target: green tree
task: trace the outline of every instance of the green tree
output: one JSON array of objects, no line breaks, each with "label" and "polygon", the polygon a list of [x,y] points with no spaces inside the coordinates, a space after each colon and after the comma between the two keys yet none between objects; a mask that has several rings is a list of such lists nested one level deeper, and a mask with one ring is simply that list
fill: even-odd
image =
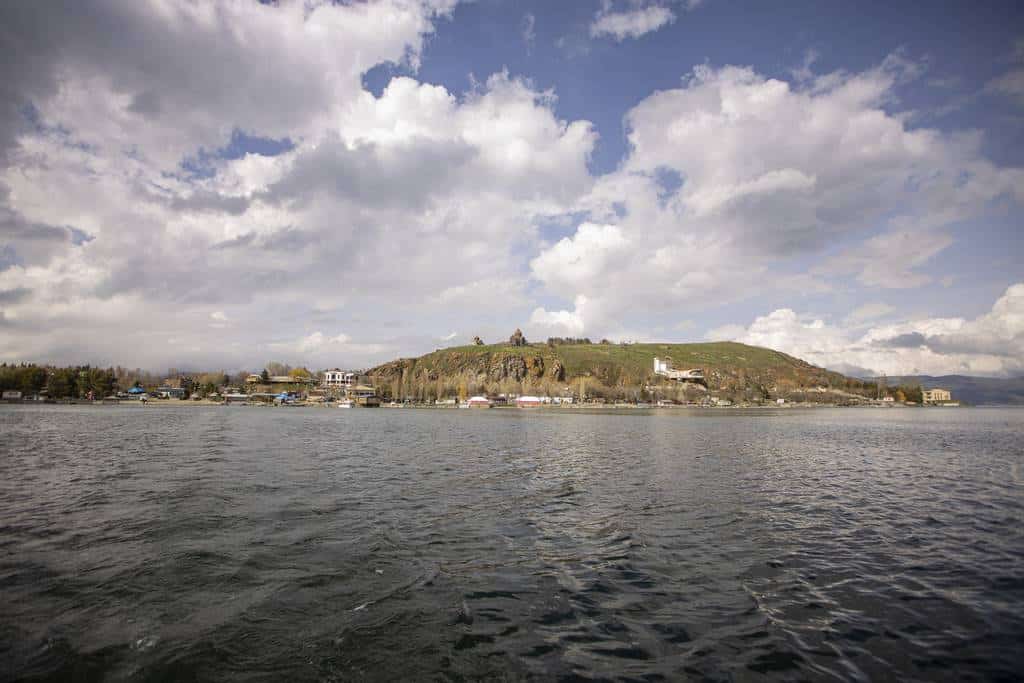
[{"label": "green tree", "polygon": [[51,374],[47,383],[47,389],[48,393],[51,398],[63,398],[74,397],[78,394],[76,383],[78,373],[76,369],[72,368],[55,368]]}]

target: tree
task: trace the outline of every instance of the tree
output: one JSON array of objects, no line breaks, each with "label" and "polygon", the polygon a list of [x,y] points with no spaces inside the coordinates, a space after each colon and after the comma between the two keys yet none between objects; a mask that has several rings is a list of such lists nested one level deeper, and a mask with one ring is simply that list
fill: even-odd
[{"label": "tree", "polygon": [[310,379],[311,375],[310,370],[301,367],[292,369],[288,374],[295,379],[306,380]]},{"label": "tree", "polygon": [[288,375],[292,369],[289,365],[279,362],[269,362],[266,367],[270,375],[279,376]]},{"label": "tree", "polygon": [[116,390],[116,374],[112,368],[106,370],[99,368],[91,368],[87,366],[79,373],[78,389],[80,394],[85,395],[92,393],[94,398],[102,398],[111,394]]},{"label": "tree", "polygon": [[47,390],[51,398],[65,398],[77,396],[76,378],[77,379],[77,370],[73,368],[57,368],[52,373],[47,383]]},{"label": "tree", "polygon": [[264,383],[269,383],[270,377],[268,370],[265,367],[260,374],[261,380]]},{"label": "tree", "polygon": [[485,345],[482,339],[478,336],[474,336],[473,340],[473,344],[478,346],[483,345]]}]

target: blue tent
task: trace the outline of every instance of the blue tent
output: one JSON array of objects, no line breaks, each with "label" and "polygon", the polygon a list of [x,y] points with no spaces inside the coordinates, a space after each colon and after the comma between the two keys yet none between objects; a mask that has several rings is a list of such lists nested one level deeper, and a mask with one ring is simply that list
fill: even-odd
[{"label": "blue tent", "polygon": [[132,395],[145,393],[145,390],[141,387],[136,386],[129,389],[128,394],[134,394]]}]

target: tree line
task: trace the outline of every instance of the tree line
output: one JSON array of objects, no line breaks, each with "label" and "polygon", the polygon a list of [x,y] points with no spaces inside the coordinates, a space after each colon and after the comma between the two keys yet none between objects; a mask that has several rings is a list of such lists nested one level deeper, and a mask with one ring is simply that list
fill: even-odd
[{"label": "tree line", "polygon": [[41,366],[32,364],[9,365],[5,363],[0,365],[0,391],[20,391],[24,395],[37,394],[45,390],[53,398],[80,398],[88,396],[90,392],[96,397],[104,397],[116,392],[118,386],[117,371],[113,368],[102,368],[86,365],[62,367]]}]

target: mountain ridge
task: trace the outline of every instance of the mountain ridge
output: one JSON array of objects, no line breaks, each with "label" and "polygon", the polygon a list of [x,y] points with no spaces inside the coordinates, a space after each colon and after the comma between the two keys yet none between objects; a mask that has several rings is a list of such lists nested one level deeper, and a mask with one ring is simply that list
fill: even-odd
[{"label": "mountain ridge", "polygon": [[919,384],[925,388],[943,388],[952,391],[953,399],[973,405],[1024,405],[1024,377],[999,378],[962,375],[944,375],[938,376],[922,375],[888,376],[887,381],[891,384]]}]

